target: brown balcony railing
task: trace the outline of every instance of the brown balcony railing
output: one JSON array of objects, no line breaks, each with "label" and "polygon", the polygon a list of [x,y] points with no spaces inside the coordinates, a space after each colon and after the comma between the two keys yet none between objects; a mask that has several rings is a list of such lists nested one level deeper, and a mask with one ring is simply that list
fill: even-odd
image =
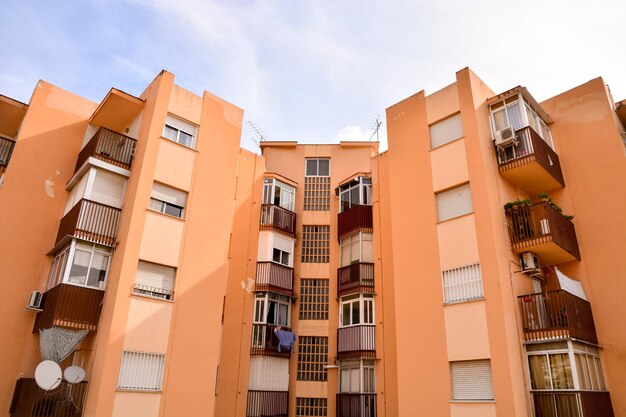
[{"label": "brown balcony railing", "polygon": [[376,394],[372,393],[338,393],[336,405],[337,408],[336,417],[376,417]]},{"label": "brown balcony railing", "polygon": [[519,145],[511,146],[501,149],[496,147],[500,171],[503,171],[522,166],[531,162],[536,161],[557,181],[564,187],[564,181],[558,156],[554,150],[536,133],[532,127],[528,126],[516,131],[516,137]]},{"label": "brown balcony railing", "polygon": [[265,391],[249,390],[248,394],[246,412],[246,417],[288,417],[288,391]]},{"label": "brown balcony railing", "polygon": [[261,208],[261,214],[260,225],[261,230],[274,229],[280,232],[282,232],[290,236],[295,236],[296,214],[289,210],[272,204],[263,204]]},{"label": "brown balcony railing", "polygon": [[96,243],[108,246],[114,246],[121,215],[121,210],[117,208],[100,203],[85,199],[81,199],[61,220],[56,240],[57,243],[62,240],[65,236],[73,236]]},{"label": "brown balcony railing", "polygon": [[614,414],[609,392],[603,391],[536,391],[531,393],[533,400],[535,413],[535,417],[614,417]]},{"label": "brown balcony railing", "polygon": [[337,328],[337,359],[358,358],[375,358],[376,354],[375,329],[375,325],[354,325],[356,326]]},{"label": "brown balcony railing", "polygon": [[289,296],[293,295],[293,268],[288,267],[278,263],[269,261],[257,262],[257,268],[255,284],[255,291],[270,291]]},{"label": "brown balcony railing", "polygon": [[352,208],[338,214],[338,239],[340,239],[347,234],[355,230],[370,231],[371,233],[373,227],[372,212],[372,206],[366,205],[353,205]]},{"label": "brown balcony railing", "polygon": [[341,296],[353,293],[374,293],[374,263],[355,263],[338,269],[337,281],[338,287],[338,296]]},{"label": "brown balcony railing", "polygon": [[45,292],[42,299],[42,311],[38,313],[34,325],[33,332],[56,326],[78,329],[97,330],[101,309],[104,291],[96,289],[67,284],[62,283]]},{"label": "brown balcony railing", "polygon": [[590,303],[563,290],[556,290],[543,293],[528,294],[518,297],[520,305],[524,335],[526,341],[558,339],[571,337],[597,344],[597,337]]},{"label": "brown balcony railing", "polygon": [[129,137],[102,127],[100,127],[96,133],[85,146],[79,154],[75,169],[75,173],[80,168],[89,157],[94,157],[119,167],[127,169],[131,168],[137,141]]},{"label": "brown balcony railing", "polygon": [[50,391],[45,391],[38,387],[34,378],[21,378],[17,380],[12,400],[9,411],[10,417],[42,417],[46,416],[63,417],[81,417],[85,398],[88,387],[88,382],[84,381],[76,384],[70,384],[63,381],[59,387]]},{"label": "brown balcony railing", "polygon": [[532,247],[552,242],[556,244],[571,255],[580,260],[580,254],[575,231],[573,223],[556,210],[552,205],[547,202],[533,203],[535,204],[524,205],[505,210],[508,219],[511,243],[514,251],[521,252],[528,250]]},{"label": "brown balcony railing", "polygon": [[[291,355],[291,349],[282,347],[280,351],[278,350],[279,341],[274,331],[277,326],[270,324],[253,324],[252,329],[251,349],[250,354],[256,356],[272,356],[289,358]],[[290,331],[290,329],[283,326],[281,330]]]},{"label": "brown balcony railing", "polygon": [[13,150],[15,145],[15,141],[4,137],[0,137],[0,174],[7,167],[12,155]]}]

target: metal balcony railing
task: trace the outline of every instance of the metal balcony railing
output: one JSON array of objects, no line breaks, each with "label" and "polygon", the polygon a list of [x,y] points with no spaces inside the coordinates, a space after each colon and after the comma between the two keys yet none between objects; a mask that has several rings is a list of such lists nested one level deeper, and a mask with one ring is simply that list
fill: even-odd
[{"label": "metal balcony railing", "polygon": [[337,408],[336,417],[376,417],[376,394],[372,393],[338,393],[336,405]]},{"label": "metal balcony railing", "polygon": [[41,329],[46,329],[55,326],[65,327],[75,329],[85,329],[93,331],[97,330],[101,311],[104,294],[102,290],[62,283],[52,288],[44,293],[42,299],[42,311],[38,313],[34,325],[33,332],[37,332]]},{"label": "metal balcony railing", "polygon": [[338,269],[337,280],[338,296],[347,295],[353,293],[374,293],[374,263],[355,263]]},{"label": "metal balcony railing", "polygon": [[34,378],[21,378],[17,380],[11,404],[9,410],[10,417],[42,417],[46,416],[63,417],[81,417],[82,415],[84,402],[88,387],[88,381],[72,384],[63,381],[59,387],[50,391],[45,391],[38,386]]},{"label": "metal balcony railing", "polygon": [[376,354],[375,329],[375,325],[371,324],[365,325],[358,325],[347,327],[337,328],[337,359],[360,358],[375,358]]},{"label": "metal balcony railing", "polygon": [[117,231],[121,215],[121,209],[82,198],[61,220],[56,240],[56,244],[66,236],[72,236],[99,244],[110,246],[114,246],[116,241]]},{"label": "metal balcony railing", "polygon": [[279,293],[288,296],[293,295],[293,279],[294,275],[293,268],[271,261],[258,261],[255,284],[255,291],[270,291]]},{"label": "metal balcony railing", "polygon": [[76,163],[75,172],[80,168],[89,157],[93,157],[104,161],[119,167],[127,169],[131,168],[137,141],[129,137],[102,127],[100,127],[96,133],[80,152]]},{"label": "metal balcony railing", "polygon": [[531,393],[534,405],[535,417],[614,417],[614,414],[609,392],[603,391],[535,391]]},{"label": "metal balcony railing", "polygon": [[248,394],[246,412],[246,417],[288,417],[288,391],[269,391],[249,390]]},{"label": "metal balcony railing", "polygon": [[[252,329],[252,337],[250,354],[254,356],[267,356],[284,357],[289,358],[291,355],[291,349],[282,347],[279,352],[279,341],[277,336],[274,331],[277,327],[272,324],[253,324]],[[288,328],[282,326],[282,330],[287,331],[292,331]]]},{"label": "metal balcony railing", "polygon": [[340,239],[347,234],[355,230],[367,231],[371,232],[373,227],[372,206],[368,205],[353,205],[352,208],[338,214],[338,239]]},{"label": "metal balcony railing", "polygon": [[292,237],[295,237],[296,214],[282,207],[271,204],[263,204],[261,208],[261,215],[260,222],[261,230],[274,229],[280,232],[282,232]]}]

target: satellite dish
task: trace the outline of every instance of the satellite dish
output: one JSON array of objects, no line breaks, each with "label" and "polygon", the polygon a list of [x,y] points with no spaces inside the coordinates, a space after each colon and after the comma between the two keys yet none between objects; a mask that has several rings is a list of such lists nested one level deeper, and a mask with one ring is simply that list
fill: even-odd
[{"label": "satellite dish", "polygon": [[65,369],[63,373],[64,379],[68,382],[73,384],[75,383],[79,383],[83,381],[85,377],[85,373],[84,369],[79,366],[74,366],[69,367]]},{"label": "satellite dish", "polygon": [[60,366],[56,362],[49,360],[43,360],[37,367],[35,371],[35,380],[38,386],[42,389],[46,391],[57,388],[60,384],[62,380],[62,372]]}]

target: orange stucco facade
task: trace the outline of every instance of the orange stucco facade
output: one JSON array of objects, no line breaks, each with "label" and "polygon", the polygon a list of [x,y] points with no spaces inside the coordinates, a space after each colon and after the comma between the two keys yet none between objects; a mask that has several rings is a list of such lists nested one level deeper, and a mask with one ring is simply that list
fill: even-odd
[{"label": "orange stucco facade", "polygon": [[[626,294],[625,221],[621,213],[626,203],[626,153],[623,102],[616,105],[600,77],[540,103],[523,87],[495,93],[467,67],[457,72],[455,82],[434,93],[420,92],[387,108],[388,151],[380,153],[376,142],[342,142],[330,145],[262,141],[260,156],[240,148],[243,110],[209,93],[197,95],[175,85],[173,74],[163,70],[138,98],[114,88],[97,104],[41,80],[27,105],[0,95],[0,216],[4,237],[0,241],[0,273],[8,295],[0,308],[0,327],[8,337],[0,363],[0,416],[215,416],[219,417],[302,416],[556,416],[597,417],[626,416],[626,331],[618,322],[626,313],[621,297]],[[61,381],[48,391],[38,388],[34,370],[43,359],[84,369],[84,382]],[[77,336],[66,352],[59,348]]]}]

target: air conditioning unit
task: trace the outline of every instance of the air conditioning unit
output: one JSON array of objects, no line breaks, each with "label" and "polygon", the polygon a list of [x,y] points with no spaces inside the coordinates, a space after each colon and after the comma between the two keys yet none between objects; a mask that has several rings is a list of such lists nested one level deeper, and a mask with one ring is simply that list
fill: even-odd
[{"label": "air conditioning unit", "polygon": [[495,139],[495,145],[502,148],[505,147],[516,145],[518,144],[516,137],[514,128],[510,127],[505,128],[500,130],[496,132]]},{"label": "air conditioning unit", "polygon": [[526,252],[521,254],[520,258],[521,268],[523,273],[528,274],[535,274],[540,272],[540,265],[537,257],[534,253],[530,252]]},{"label": "air conditioning unit", "polygon": [[38,291],[33,291],[30,296],[28,302],[26,306],[26,309],[37,311],[41,311],[42,292]]}]

